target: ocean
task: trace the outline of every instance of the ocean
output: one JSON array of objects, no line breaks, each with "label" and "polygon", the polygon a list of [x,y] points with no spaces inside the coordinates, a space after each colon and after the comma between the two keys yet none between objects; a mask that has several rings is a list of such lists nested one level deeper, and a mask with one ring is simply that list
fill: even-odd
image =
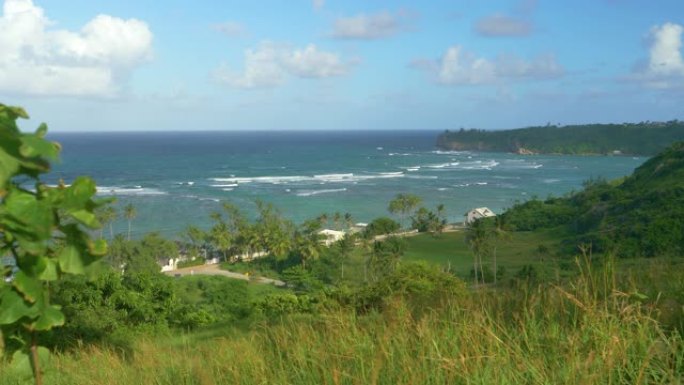
[{"label": "ocean", "polygon": [[[256,199],[272,203],[286,217],[298,223],[325,213],[350,213],[356,222],[365,222],[387,214],[387,204],[397,193],[411,193],[421,197],[428,209],[444,203],[450,222],[461,222],[465,212],[472,208],[486,206],[498,213],[517,202],[537,197],[559,196],[581,188],[583,182],[591,178],[615,178],[630,174],[646,157],[604,156],[519,155],[503,153],[437,151],[435,144],[438,131],[292,132],[55,133],[48,136],[63,146],[62,158],[46,179],[50,184],[62,179],[67,183],[78,175],[89,175],[97,181],[99,197],[116,197],[115,206],[120,209],[131,202],[139,212],[133,222],[133,234],[137,236],[153,230],[170,237],[176,237],[190,224],[207,229],[211,224],[210,213],[221,210],[221,202],[230,201],[250,215],[254,215]],[[114,223],[115,232],[124,232],[128,224],[122,217]]]}]

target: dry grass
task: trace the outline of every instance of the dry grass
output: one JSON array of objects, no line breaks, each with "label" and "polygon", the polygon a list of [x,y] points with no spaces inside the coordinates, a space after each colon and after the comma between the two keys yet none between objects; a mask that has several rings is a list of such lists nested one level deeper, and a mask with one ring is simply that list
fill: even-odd
[{"label": "dry grass", "polygon": [[[684,375],[684,350],[679,332],[666,330],[655,320],[658,306],[645,306],[634,294],[633,279],[624,279],[621,287],[609,265],[600,271],[586,271],[572,285],[527,287],[501,291],[479,291],[435,309],[414,309],[398,298],[381,314],[358,315],[348,310],[331,311],[322,316],[292,316],[274,324],[259,324],[251,331],[201,341],[191,337],[158,341],[152,338],[139,340],[132,356],[125,357],[114,351],[89,346],[76,353],[56,355],[46,378],[46,384],[278,384],[649,384],[680,384]],[[681,279],[684,273],[659,270],[670,279]],[[15,383],[16,378],[0,377],[1,384]],[[648,272],[640,272],[639,283],[647,282]],[[653,275],[650,279],[657,280],[665,277]]]}]

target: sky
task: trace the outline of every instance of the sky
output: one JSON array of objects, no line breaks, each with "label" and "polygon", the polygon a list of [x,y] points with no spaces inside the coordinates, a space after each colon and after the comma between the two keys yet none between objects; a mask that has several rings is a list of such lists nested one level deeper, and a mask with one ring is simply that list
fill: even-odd
[{"label": "sky", "polygon": [[453,0],[449,1],[273,0],[232,1],[206,0],[184,1],[178,0],[0,0],[0,103],[23,106],[33,118],[21,126],[28,130],[46,121],[53,132],[80,131],[341,130],[397,129],[436,130],[467,128],[500,129],[552,124],[613,123],[683,119],[684,93],[684,2],[680,0]]}]

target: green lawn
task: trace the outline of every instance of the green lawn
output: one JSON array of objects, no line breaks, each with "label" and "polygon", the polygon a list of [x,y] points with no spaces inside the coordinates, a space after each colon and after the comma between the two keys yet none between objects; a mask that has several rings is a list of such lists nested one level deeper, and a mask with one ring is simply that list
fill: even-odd
[{"label": "green lawn", "polygon": [[[406,238],[408,246],[404,259],[416,261],[423,260],[446,267],[448,266],[459,275],[465,275],[469,273],[473,263],[473,255],[465,241],[465,231],[445,233],[435,236],[428,234],[420,234],[416,236]],[[550,250],[554,250],[561,240],[561,235],[556,231],[538,232],[510,232],[508,239],[495,241],[497,262],[498,267],[504,267],[510,271],[514,271],[527,264],[545,264],[554,263],[557,259],[551,256],[552,252],[540,253],[539,246],[544,245]],[[493,263],[492,258],[488,256],[483,263]]]}]

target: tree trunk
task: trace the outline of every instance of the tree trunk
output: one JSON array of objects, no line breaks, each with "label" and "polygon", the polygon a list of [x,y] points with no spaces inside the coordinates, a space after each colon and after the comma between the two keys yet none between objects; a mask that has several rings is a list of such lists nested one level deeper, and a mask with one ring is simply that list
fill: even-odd
[{"label": "tree trunk", "polygon": [[482,260],[482,256],[480,254],[479,259],[479,263],[481,276],[482,284],[484,285],[486,283],[485,280],[483,266]]},{"label": "tree trunk", "polygon": [[42,373],[40,365],[40,360],[38,351],[37,336],[35,330],[32,333],[32,341],[30,349],[32,366],[35,383],[37,385],[43,385],[42,377]]},{"label": "tree trunk", "polygon": [[494,255],[493,253],[494,261],[494,285],[496,285],[497,281],[497,260],[496,256],[497,250],[495,246],[494,249]]},{"label": "tree trunk", "polygon": [[479,284],[478,283],[478,277],[477,254],[474,254],[474,266],[473,271],[474,275],[475,285]]}]

